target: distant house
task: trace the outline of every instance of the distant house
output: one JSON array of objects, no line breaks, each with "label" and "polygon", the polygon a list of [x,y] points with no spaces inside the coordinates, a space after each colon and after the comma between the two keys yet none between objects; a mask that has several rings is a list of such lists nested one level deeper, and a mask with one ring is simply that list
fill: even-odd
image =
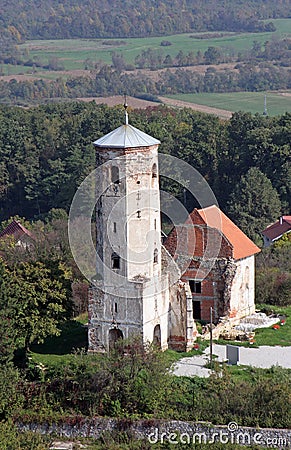
[{"label": "distant house", "polygon": [[272,243],[280,238],[285,234],[290,232],[291,230],[291,217],[290,215],[286,216],[281,216],[278,221],[277,221],[273,224],[269,226],[264,230],[262,232],[264,242],[264,246],[267,247],[271,245]]},{"label": "distant house", "polygon": [[[254,293],[254,274],[255,270],[254,255],[261,250],[216,206],[215,205],[202,209],[194,209],[186,223],[181,228],[183,253],[187,252],[191,259],[189,266],[182,275],[181,280],[189,283],[192,294],[194,319],[210,321],[210,307],[213,308],[214,321],[218,322],[221,317],[227,316],[231,319],[236,319],[246,316],[255,312]],[[176,227],[170,234],[164,244],[169,253],[178,260],[181,252],[177,247],[177,236],[179,232]]]},{"label": "distant house", "polygon": [[34,239],[33,234],[18,221],[14,220],[1,232],[0,233],[0,238],[1,240],[6,239],[13,239],[15,245],[20,247],[27,248],[31,246]]}]

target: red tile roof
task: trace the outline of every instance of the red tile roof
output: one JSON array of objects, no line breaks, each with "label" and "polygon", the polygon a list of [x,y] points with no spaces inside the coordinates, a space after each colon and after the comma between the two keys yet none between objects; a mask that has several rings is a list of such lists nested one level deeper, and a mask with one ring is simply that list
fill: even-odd
[{"label": "red tile roof", "polygon": [[32,238],[34,238],[33,237],[32,233],[28,230],[19,222],[15,220],[13,220],[0,234],[0,238],[7,236],[14,236],[15,239],[19,239],[24,235],[26,235]]},{"label": "red tile roof", "polygon": [[255,254],[260,252],[260,248],[255,245],[219,208],[215,205],[202,209],[197,210],[198,213],[208,226],[220,230],[224,236],[228,239],[233,248],[233,259],[241,259]]},{"label": "red tile roof", "polygon": [[278,221],[271,225],[266,228],[262,233],[264,235],[271,240],[274,240],[278,238],[287,232],[291,230],[291,216],[282,216]]},{"label": "red tile roof", "polygon": [[[204,257],[217,255],[218,258],[223,257],[232,257],[237,260],[253,255],[261,251],[217,206],[214,205],[203,209],[194,209],[190,215],[184,226],[176,228],[180,234],[180,238],[188,248],[188,254],[192,254],[195,257]],[[169,252],[174,255],[178,245],[178,254],[182,248],[177,242],[177,233],[175,228],[170,234],[164,244]],[[185,228],[187,236],[183,239],[180,228]]]}]

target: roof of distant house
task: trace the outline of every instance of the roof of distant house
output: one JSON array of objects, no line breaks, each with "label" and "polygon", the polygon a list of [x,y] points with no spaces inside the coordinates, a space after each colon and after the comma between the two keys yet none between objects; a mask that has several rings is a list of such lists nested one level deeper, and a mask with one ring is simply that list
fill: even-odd
[{"label": "roof of distant house", "polygon": [[281,218],[273,224],[269,226],[264,230],[263,229],[262,234],[272,241],[279,238],[280,237],[287,232],[291,231],[291,218],[290,214],[285,216],[281,216]]},{"label": "roof of distant house", "polygon": [[33,234],[18,221],[14,220],[0,233],[0,238],[7,236],[13,236],[17,239],[19,239],[24,235],[26,235],[33,239]]},{"label": "roof of distant house", "polygon": [[[219,236],[223,236],[224,242],[228,242],[229,250],[226,252],[236,260],[246,258],[260,252],[260,248],[253,243],[216,205],[213,205],[202,209],[194,209],[185,223],[185,229],[193,227],[194,233],[187,233],[188,239],[196,240],[196,244],[188,246],[191,253],[193,250],[193,256],[203,256],[199,254],[201,247],[197,246],[197,242],[202,239],[211,240],[215,251],[217,244],[219,248],[223,244],[219,237]],[[175,228],[170,234],[165,243],[166,248],[171,249],[171,254],[175,253],[174,247],[177,245]],[[208,230],[208,234],[200,234],[203,228]],[[207,253],[212,254],[209,251],[205,253],[207,258]]]}]

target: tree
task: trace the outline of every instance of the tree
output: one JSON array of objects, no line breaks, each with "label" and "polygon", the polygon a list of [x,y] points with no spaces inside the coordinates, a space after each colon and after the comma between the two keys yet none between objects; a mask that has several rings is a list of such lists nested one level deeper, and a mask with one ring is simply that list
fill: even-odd
[{"label": "tree", "polygon": [[[47,268],[43,263],[36,262],[34,263],[22,263],[12,268],[6,267],[1,263],[0,281],[1,285],[1,318],[4,318],[9,325],[6,329],[8,340],[12,341],[15,348],[24,348],[25,354],[33,342],[42,343],[47,336],[52,335],[58,335],[60,331],[58,325],[71,314],[65,289],[61,281],[60,273],[54,274],[52,269]],[[56,279],[60,276],[60,281]]]},{"label": "tree", "polygon": [[218,64],[220,61],[221,63],[222,56],[223,56],[221,51],[219,48],[210,46],[212,47],[208,47],[204,54],[204,59],[206,64]]},{"label": "tree", "polygon": [[0,258],[0,366],[4,366],[3,367],[11,362],[13,358],[15,346],[13,335],[13,327],[11,321],[13,311],[9,304],[9,277],[4,265]]},{"label": "tree", "polygon": [[290,294],[291,282],[291,260],[290,256],[291,250],[291,236],[290,233],[284,235],[271,246],[263,249],[256,259],[256,301],[259,303],[265,303],[278,306],[287,306],[291,304]]},{"label": "tree", "polygon": [[280,215],[281,209],[281,203],[276,189],[272,187],[271,181],[257,168],[251,167],[245,175],[241,177],[230,197],[228,205],[228,212],[233,221],[238,224],[247,235],[256,242],[261,242],[260,234],[265,227],[270,223],[275,221]]}]

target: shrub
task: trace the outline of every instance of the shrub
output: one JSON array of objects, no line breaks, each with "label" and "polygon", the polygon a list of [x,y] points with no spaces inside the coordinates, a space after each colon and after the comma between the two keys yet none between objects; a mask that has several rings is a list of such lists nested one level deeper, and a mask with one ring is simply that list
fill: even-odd
[{"label": "shrub", "polygon": [[44,436],[37,433],[28,432],[24,433],[20,433],[17,429],[12,423],[8,422],[0,422],[0,434],[1,450],[45,450],[50,448],[50,439],[48,436]]}]

